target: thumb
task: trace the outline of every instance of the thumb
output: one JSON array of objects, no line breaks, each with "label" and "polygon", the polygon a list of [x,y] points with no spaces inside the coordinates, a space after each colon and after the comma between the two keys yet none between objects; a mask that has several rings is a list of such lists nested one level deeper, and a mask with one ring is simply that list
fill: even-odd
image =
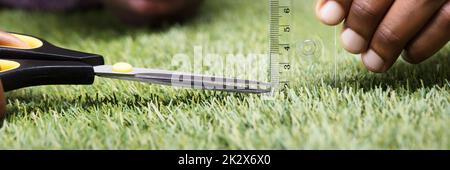
[{"label": "thumb", "polygon": [[29,47],[29,45],[18,38],[6,32],[2,31],[0,31],[0,46],[10,46],[14,47],[25,48]]}]

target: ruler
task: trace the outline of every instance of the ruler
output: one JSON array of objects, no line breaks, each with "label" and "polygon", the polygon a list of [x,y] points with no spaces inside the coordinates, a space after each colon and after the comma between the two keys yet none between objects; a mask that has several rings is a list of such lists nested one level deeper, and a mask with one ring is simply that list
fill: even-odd
[{"label": "ruler", "polygon": [[272,94],[280,90],[289,85],[288,74],[291,72],[292,68],[290,57],[292,53],[293,49],[291,42],[291,33],[293,29],[291,24],[292,12],[292,0],[269,0],[270,15],[269,22],[269,60],[270,64],[269,69],[269,81],[272,85]]}]

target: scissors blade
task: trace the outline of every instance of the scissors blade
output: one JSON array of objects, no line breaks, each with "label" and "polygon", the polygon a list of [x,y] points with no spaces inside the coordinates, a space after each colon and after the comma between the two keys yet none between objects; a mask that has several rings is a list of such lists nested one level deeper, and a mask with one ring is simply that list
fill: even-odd
[{"label": "scissors blade", "polygon": [[171,71],[154,69],[134,68],[132,72],[126,73],[117,73],[112,70],[112,66],[106,65],[96,66],[95,65],[94,70],[97,76],[118,79],[142,82],[161,85],[181,87],[198,89],[207,90],[211,90],[231,92],[248,93],[266,93],[270,92],[271,84],[269,83],[257,81],[232,78],[219,77],[188,73]]}]

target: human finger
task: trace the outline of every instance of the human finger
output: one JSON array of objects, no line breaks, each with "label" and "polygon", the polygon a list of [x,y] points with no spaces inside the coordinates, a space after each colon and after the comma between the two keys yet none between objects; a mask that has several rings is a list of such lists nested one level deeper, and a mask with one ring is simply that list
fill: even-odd
[{"label": "human finger", "polygon": [[371,41],[369,50],[362,55],[363,62],[368,69],[373,72],[378,72],[378,73],[387,71],[394,63],[408,42],[425,26],[436,11],[438,11],[447,0],[417,0],[413,1],[409,0],[396,0],[378,27]]},{"label": "human finger", "polygon": [[318,0],[316,3],[316,7],[315,9],[316,15],[322,23],[326,24],[327,25],[337,25],[343,21],[347,15],[350,8],[350,3],[351,5],[352,0]]},{"label": "human finger", "polygon": [[411,63],[416,64],[420,63],[434,55],[436,53],[449,42],[450,38],[450,1],[447,2],[440,10],[435,16],[435,18],[430,22],[428,24],[421,32],[416,38],[411,41],[405,50],[403,57],[407,62]]},{"label": "human finger", "polygon": [[353,0],[350,9],[349,13],[346,19],[344,29],[341,35],[341,41],[343,46],[347,51],[355,54],[359,54],[367,50],[368,45],[378,26],[385,15],[390,8],[394,0]]}]

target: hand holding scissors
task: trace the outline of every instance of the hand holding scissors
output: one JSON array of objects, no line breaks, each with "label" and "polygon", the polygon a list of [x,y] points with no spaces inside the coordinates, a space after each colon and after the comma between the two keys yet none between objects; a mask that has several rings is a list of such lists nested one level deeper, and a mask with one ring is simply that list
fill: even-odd
[{"label": "hand holding scissors", "polygon": [[[29,45],[19,39],[8,33],[1,31],[0,32],[0,46],[14,46],[18,47],[27,48],[28,46]],[[6,102],[5,100],[3,87],[1,81],[0,82],[0,120],[4,118],[6,110]],[[0,69],[1,71],[1,67]]]}]

